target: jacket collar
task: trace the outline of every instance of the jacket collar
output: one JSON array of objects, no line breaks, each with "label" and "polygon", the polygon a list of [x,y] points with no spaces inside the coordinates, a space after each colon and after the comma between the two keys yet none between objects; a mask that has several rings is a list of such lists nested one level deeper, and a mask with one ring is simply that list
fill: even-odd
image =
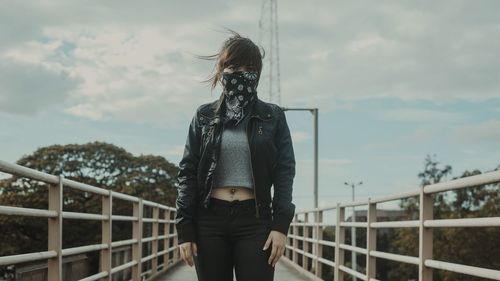
[{"label": "jacket collar", "polygon": [[[268,120],[273,118],[272,109],[268,104],[257,97],[257,99],[253,105],[250,111],[250,118],[255,117],[259,118],[263,120]],[[218,99],[205,106],[200,109],[200,114],[209,120],[216,119],[212,121],[217,124],[220,119],[218,115],[217,117],[213,109],[217,106]]]}]

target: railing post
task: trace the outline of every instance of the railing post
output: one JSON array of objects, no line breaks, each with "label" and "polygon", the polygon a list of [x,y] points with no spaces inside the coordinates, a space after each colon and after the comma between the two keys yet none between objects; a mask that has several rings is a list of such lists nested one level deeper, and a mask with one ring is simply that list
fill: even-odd
[{"label": "railing post", "polygon": [[[309,213],[305,212],[307,213],[304,213],[303,232],[303,249],[301,249],[305,252],[303,253],[309,253],[309,242],[304,239],[305,238],[309,238],[309,232],[310,234],[309,228],[307,225],[307,224],[309,221],[308,217]],[[309,271],[309,258],[304,254],[302,256],[302,267],[307,271]]]},{"label": "railing post", "polygon": [[316,210],[315,212],[315,216],[316,226],[315,224],[316,233],[315,240],[316,238],[315,247],[316,256],[315,265],[315,276],[321,278],[322,274],[322,264],[319,260],[320,256],[321,258],[323,254],[323,245],[319,243],[319,240],[323,240],[323,226],[318,225],[323,222],[323,210]]},{"label": "railing post", "polygon": [[424,227],[424,221],[433,219],[433,201],[432,194],[425,194],[423,185],[420,190],[419,224],[419,281],[432,281],[433,277],[433,272],[432,268],[426,267],[425,264],[425,260],[432,259],[433,253],[433,229]]},{"label": "railing post", "polygon": [[134,220],[132,229],[133,233],[133,239],[137,239],[137,242],[133,244],[132,249],[132,259],[138,263],[132,267],[132,281],[141,281],[142,261],[141,263],[142,255],[142,235],[143,221],[142,223],[143,217],[143,199],[139,197],[139,201],[133,203],[133,216],[138,218],[136,222]]},{"label": "railing post", "polygon": [[102,215],[107,216],[108,219],[102,220],[101,235],[101,244],[107,244],[107,248],[100,251],[100,263],[101,271],[108,271],[108,276],[100,279],[104,281],[104,280],[111,281],[112,279],[111,268],[112,270],[112,219],[112,192],[110,189],[107,196],[102,196]]},{"label": "railing post", "polygon": [[336,208],[337,215],[335,231],[335,266],[334,281],[344,281],[344,273],[339,267],[344,264],[344,250],[340,249],[340,244],[345,244],[345,229],[339,225],[342,222],[344,222],[345,216],[345,208],[341,207],[339,202]]},{"label": "railing post", "polygon": [[298,214],[295,214],[294,216],[293,235],[293,239],[292,244],[293,248],[292,257],[292,261],[296,264],[298,264],[298,252],[296,251],[298,248],[298,240],[297,238],[299,226],[297,225],[298,221]]},{"label": "railing post", "polygon": [[48,198],[49,204],[48,209],[57,212],[57,217],[48,218],[48,250],[57,252],[57,256],[48,260],[48,280],[61,281],[62,279],[62,224],[63,216],[62,218],[63,204],[63,175],[59,175],[59,181],[57,185],[50,184]]},{"label": "railing post", "polygon": [[154,275],[157,273],[158,263],[158,259],[157,255],[158,251],[158,227],[159,211],[159,207],[157,207],[159,206],[153,207],[153,218],[154,220],[152,228],[152,237],[153,235],[154,239],[152,242],[152,255],[154,255],[152,261],[152,275]]},{"label": "railing post", "polygon": [[[173,250],[173,261],[176,262],[180,257],[180,253],[178,241],[178,237],[176,234],[174,237],[172,246],[175,246],[176,248],[176,250]],[[173,227],[173,232],[176,233],[177,233],[177,231],[176,227]],[[174,215],[174,219],[176,215],[176,213],[175,212]]]},{"label": "railing post", "polygon": [[370,224],[377,221],[377,203],[371,203],[371,199],[369,197],[368,201],[367,224],[367,244],[366,267],[366,275],[368,280],[376,278],[376,257],[371,256],[370,251],[376,250],[377,235],[377,231],[374,227],[373,229]]},{"label": "railing post", "polygon": [[164,233],[167,237],[164,241],[164,250],[166,250],[163,260],[164,264],[163,270],[167,270],[169,263],[170,252],[169,251],[171,238],[169,236],[172,234],[170,230],[171,229],[171,225],[170,221],[171,217],[171,211],[169,210],[165,210],[164,219],[168,221],[164,224]]}]

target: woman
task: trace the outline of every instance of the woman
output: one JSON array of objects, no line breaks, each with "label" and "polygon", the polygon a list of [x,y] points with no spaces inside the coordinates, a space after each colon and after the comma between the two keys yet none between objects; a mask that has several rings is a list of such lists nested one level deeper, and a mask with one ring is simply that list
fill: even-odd
[{"label": "woman", "polygon": [[[219,53],[201,58],[217,60],[215,73],[208,81],[212,81],[212,91],[219,82],[224,90],[217,100],[200,105],[191,120],[183,156],[179,164],[176,226],[182,259],[191,266],[195,265],[198,281],[233,281],[233,268],[238,281],[270,281],[274,279],[274,266],[284,253],[288,229],[295,212],[295,205],[292,201],[292,186],[295,173],[295,159],[289,128],[283,111],[278,105],[262,101],[257,95],[257,87],[262,68],[262,56],[260,50],[251,40],[231,31],[233,36],[225,41]],[[271,199],[271,185],[275,191]]]}]

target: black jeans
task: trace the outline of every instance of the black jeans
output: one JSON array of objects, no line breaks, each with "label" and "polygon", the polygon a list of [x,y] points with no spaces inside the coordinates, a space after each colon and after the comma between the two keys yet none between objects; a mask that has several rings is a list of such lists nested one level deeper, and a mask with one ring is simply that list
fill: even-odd
[{"label": "black jeans", "polygon": [[272,281],[274,277],[274,267],[268,262],[272,249],[272,243],[265,252],[263,248],[271,230],[271,209],[266,206],[259,206],[260,218],[255,218],[255,199],[228,201],[211,197],[209,209],[204,211],[198,210],[198,219],[196,224],[198,256],[194,256],[194,260],[198,281],[233,281],[233,267],[237,281]]}]

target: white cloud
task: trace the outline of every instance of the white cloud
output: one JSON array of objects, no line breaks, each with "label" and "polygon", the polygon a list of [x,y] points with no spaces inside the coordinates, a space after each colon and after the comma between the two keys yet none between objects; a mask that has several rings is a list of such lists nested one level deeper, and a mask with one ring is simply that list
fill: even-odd
[{"label": "white cloud", "polygon": [[293,140],[294,143],[298,143],[306,141],[310,139],[311,139],[311,137],[309,133],[304,131],[300,131],[292,130],[291,132],[291,136]]},{"label": "white cloud", "polygon": [[[331,23],[323,25],[313,20],[300,26],[296,24],[292,27],[301,33],[301,40],[296,40],[285,47],[290,59],[286,61],[284,91],[295,99],[306,93],[313,93],[326,96],[357,100],[368,98],[387,97],[395,97],[407,100],[426,100],[434,102],[448,102],[453,99],[482,100],[493,97],[500,98],[500,82],[495,77],[500,76],[500,59],[496,54],[496,49],[500,48],[500,37],[499,18],[494,16],[490,9],[497,9],[499,4],[491,2],[474,3],[462,1],[442,2],[436,7],[434,2],[407,3],[388,1],[365,3],[362,8],[357,1],[348,1],[318,6],[318,12],[327,11],[331,13]],[[301,18],[304,12],[299,8],[285,11]],[[299,36],[294,32],[286,30],[284,36],[289,39]],[[303,55],[308,49],[312,55]],[[467,11],[474,10],[476,17]],[[299,64],[301,71],[295,71]],[[329,104],[320,103],[323,108]]]},{"label": "white cloud", "polygon": [[61,45],[61,41],[42,42],[36,41],[29,41],[22,45],[17,47],[18,48],[8,50],[4,53],[3,57],[10,60],[15,61],[32,64],[38,64],[43,62],[47,56],[53,55]]},{"label": "white cloud", "polygon": [[34,115],[44,108],[60,104],[68,98],[68,93],[74,89],[79,82],[79,79],[72,77],[69,72],[56,70],[45,64],[22,61],[14,61],[8,58],[4,58],[0,60],[0,111],[18,115]]},{"label": "white cloud", "polygon": [[166,152],[166,156],[167,155],[169,159],[174,158],[182,158],[184,151],[184,145],[173,145],[175,146],[171,146]]},{"label": "white cloud", "polygon": [[432,128],[422,127],[415,127],[409,134],[394,136],[388,134],[383,142],[375,143],[368,143],[362,147],[363,149],[370,150],[375,149],[379,149],[383,150],[388,149],[394,149],[402,146],[408,148],[410,148],[412,144],[421,143],[432,140],[434,134]]},{"label": "white cloud", "polygon": [[500,120],[496,119],[493,119],[482,122],[478,124],[464,125],[458,126],[453,128],[449,137],[456,142],[460,143],[464,143],[475,144],[485,142],[500,143]]},{"label": "white cloud", "polygon": [[[349,165],[353,163],[353,159],[337,158],[319,158],[318,161],[319,166],[320,166],[326,171],[331,168],[335,166],[344,166]],[[310,165],[313,163],[313,159],[296,159],[296,161],[302,163],[302,165],[306,165],[304,166]]]},{"label": "white cloud", "polygon": [[350,56],[369,55],[379,55],[382,53],[389,55],[394,52],[398,52],[401,47],[397,41],[386,38],[384,38],[378,34],[372,34],[364,34],[350,42],[347,43],[345,47],[347,52]]},{"label": "white cloud", "polygon": [[[12,61],[41,65],[50,70],[65,71],[73,78],[81,79],[82,83],[77,88],[67,87],[63,96],[69,96],[65,112],[81,117],[99,120],[111,118],[133,122],[146,122],[161,126],[173,125],[179,118],[188,119],[196,104],[217,98],[198,82],[212,71],[213,63],[196,60],[191,54],[214,54],[228,34],[215,32],[223,26],[234,28],[258,42],[260,5],[244,1],[228,3],[224,1],[170,3],[159,1],[139,4],[135,2],[96,2],[91,5],[87,3],[54,1],[34,2],[29,4],[15,3],[0,13],[7,24],[0,27],[0,40],[5,43],[0,48],[0,55],[8,57]],[[465,1],[452,2],[454,9],[448,8],[451,3],[446,1],[438,4],[432,1],[409,3],[385,1],[375,3],[319,1],[316,6],[299,1],[288,1],[286,5],[279,6],[282,104],[320,107],[323,112],[335,109],[335,100],[356,100],[380,97],[395,97],[407,100],[449,101],[455,99],[480,100],[500,97],[500,60],[496,50],[500,49],[500,20],[493,11],[498,10],[500,4],[493,2],[474,3]],[[410,116],[405,118],[416,120],[418,116]],[[30,18],[21,17],[29,12]],[[443,118],[455,118],[445,114]]]},{"label": "white cloud", "polygon": [[445,122],[447,123],[460,121],[464,119],[464,117],[462,114],[453,112],[448,112],[433,110],[417,108],[400,108],[396,109],[383,111],[380,115],[377,115],[380,120],[395,122]]},{"label": "white cloud", "polygon": [[[73,26],[71,30],[62,27],[45,29],[45,35],[49,38],[56,38],[57,43],[49,42],[44,46],[52,46],[52,50],[61,46],[61,42],[71,42],[71,49],[57,52],[46,51],[40,52],[37,44],[25,44],[22,50],[13,50],[6,53],[10,59],[46,65],[50,68],[56,68],[64,64],[62,69],[83,80],[80,86],[73,91],[67,107],[64,111],[73,115],[94,120],[120,119],[129,122],[146,122],[161,126],[169,126],[191,114],[185,108],[195,108],[194,100],[199,100],[201,96],[194,90],[202,88],[193,65],[194,58],[182,50],[185,42],[192,43],[167,37],[158,29],[153,28],[126,32],[112,28],[104,28],[103,30],[89,31],[82,27]],[[33,54],[24,58],[22,53]]]}]

